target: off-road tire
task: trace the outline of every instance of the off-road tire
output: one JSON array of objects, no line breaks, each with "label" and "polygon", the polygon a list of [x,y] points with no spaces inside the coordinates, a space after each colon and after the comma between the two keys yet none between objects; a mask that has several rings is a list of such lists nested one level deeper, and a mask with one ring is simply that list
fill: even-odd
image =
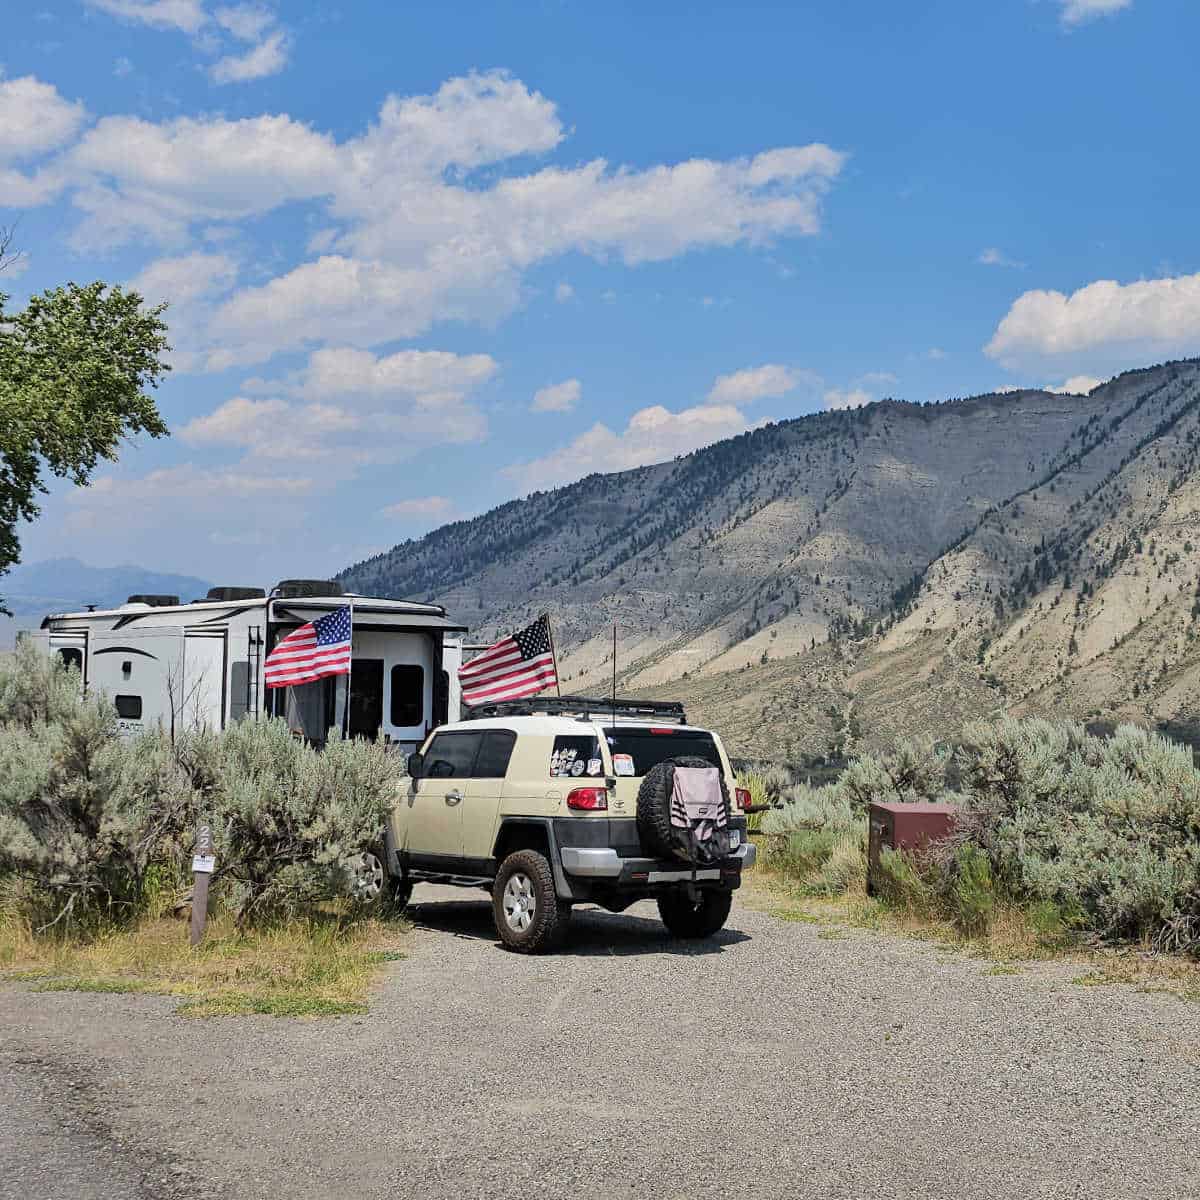
[{"label": "off-road tire", "polygon": [[[710,769],[714,765],[706,759],[694,756],[682,756],[656,764],[644,777],[638,791],[636,820],[639,836],[644,851],[657,858],[683,858],[674,848],[670,818],[670,811],[675,767]],[[727,824],[731,816],[730,802],[723,776],[721,790],[726,809]]]},{"label": "off-road tire", "polygon": [[[504,859],[495,878],[492,891],[495,927],[503,945],[511,951],[529,954],[550,952],[561,946],[568,928],[571,906],[557,897],[552,867],[546,856],[535,850],[526,849],[513,852]],[[511,905],[519,897],[525,897],[529,903],[514,915]],[[522,920],[527,916],[529,921],[522,927]]]},{"label": "off-road tire", "polygon": [[723,927],[730,913],[732,902],[732,892],[723,890],[706,890],[701,892],[698,903],[692,902],[684,890],[659,897],[657,901],[661,919],[671,934],[679,938],[694,939],[710,937]]}]

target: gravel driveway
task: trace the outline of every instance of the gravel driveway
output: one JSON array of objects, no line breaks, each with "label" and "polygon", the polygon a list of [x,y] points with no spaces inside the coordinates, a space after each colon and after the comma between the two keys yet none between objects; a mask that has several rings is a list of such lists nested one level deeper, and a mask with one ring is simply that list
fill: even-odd
[{"label": "gravel driveway", "polygon": [[986,964],[909,941],[854,930],[841,937],[737,907],[723,936],[700,946],[667,942],[649,904],[619,916],[581,910],[567,951],[553,958],[525,959],[497,948],[486,903],[469,893],[419,888],[411,956],[388,967],[367,1017],[312,1021],[265,1018],[180,1019],[167,999],[116,995],[34,994],[14,985],[0,991],[0,1195],[23,1197],[443,1197],[973,1197],[1194,1198],[1200,1191],[1200,1006],[1124,988],[1074,986],[1064,966],[1018,975],[988,975]]}]

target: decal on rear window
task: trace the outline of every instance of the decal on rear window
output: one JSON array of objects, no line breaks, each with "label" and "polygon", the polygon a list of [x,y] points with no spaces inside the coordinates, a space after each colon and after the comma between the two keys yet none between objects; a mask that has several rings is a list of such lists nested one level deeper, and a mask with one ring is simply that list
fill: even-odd
[{"label": "decal on rear window", "polygon": [[634,761],[632,755],[619,753],[613,755],[614,772],[618,776],[633,776],[635,772]]},{"label": "decal on rear window", "polygon": [[[597,737],[582,735],[580,736],[560,736],[555,738],[549,765],[550,777],[580,777],[586,772],[592,775],[591,766],[593,762],[600,764],[600,750]],[[594,774],[600,774],[602,768],[598,767]]]}]

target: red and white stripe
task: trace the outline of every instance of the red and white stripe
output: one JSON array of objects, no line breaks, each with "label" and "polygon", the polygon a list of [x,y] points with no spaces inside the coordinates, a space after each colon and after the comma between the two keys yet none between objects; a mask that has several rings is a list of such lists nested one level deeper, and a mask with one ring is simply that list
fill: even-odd
[{"label": "red and white stripe", "polygon": [[463,701],[469,705],[515,699],[533,695],[556,683],[557,679],[553,652],[548,652],[523,660],[520,648],[511,636],[498,642],[460,669],[459,674]]},{"label": "red and white stripe", "polygon": [[309,623],[298,628],[281,641],[268,656],[264,664],[264,679],[266,687],[273,688],[297,685],[336,675],[349,673],[351,657],[351,642],[347,640],[318,646],[316,633],[313,624]]}]

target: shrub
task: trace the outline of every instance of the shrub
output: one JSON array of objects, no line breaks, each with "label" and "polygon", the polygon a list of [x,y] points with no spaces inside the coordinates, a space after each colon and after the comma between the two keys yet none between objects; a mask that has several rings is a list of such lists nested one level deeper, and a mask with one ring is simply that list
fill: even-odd
[{"label": "shrub", "polygon": [[159,729],[130,738],[119,738],[112,704],[102,695],[81,696],[78,674],[27,646],[0,666],[0,875],[8,876],[6,906],[17,907],[35,928],[78,926],[165,909],[185,884],[195,825],[202,816],[212,824],[219,857],[214,893],[232,905],[240,923],[294,913],[300,907],[350,892],[348,862],[376,844],[404,764],[382,745],[331,737],[321,754],[293,738],[284,721],[239,722],[222,734],[192,730],[172,739]]},{"label": "shrub", "polygon": [[954,922],[961,932],[971,937],[986,934],[996,914],[997,898],[990,860],[984,851],[976,845],[967,844],[960,847],[954,859],[949,879],[948,900]]},{"label": "shrub", "polygon": [[[349,893],[348,861],[376,843],[404,765],[380,743],[341,739],[334,733],[320,753],[294,737],[283,720],[238,723],[217,739],[203,734],[190,738],[192,758],[212,774],[212,784],[203,806],[212,823],[218,858],[217,881],[223,882],[240,922],[289,916],[306,905]],[[215,749],[215,769],[205,763]]]},{"label": "shrub", "polygon": [[[150,734],[131,743],[117,739],[115,713],[102,696],[65,700],[61,683],[67,672],[43,676],[44,692],[28,687],[9,711],[16,719],[0,726],[0,870],[25,881],[26,912],[41,927],[87,923],[103,914],[113,919],[133,915],[139,910],[147,870],[156,859],[170,858],[189,807],[190,791],[160,738]],[[52,724],[42,719],[47,712],[55,716]]]}]

